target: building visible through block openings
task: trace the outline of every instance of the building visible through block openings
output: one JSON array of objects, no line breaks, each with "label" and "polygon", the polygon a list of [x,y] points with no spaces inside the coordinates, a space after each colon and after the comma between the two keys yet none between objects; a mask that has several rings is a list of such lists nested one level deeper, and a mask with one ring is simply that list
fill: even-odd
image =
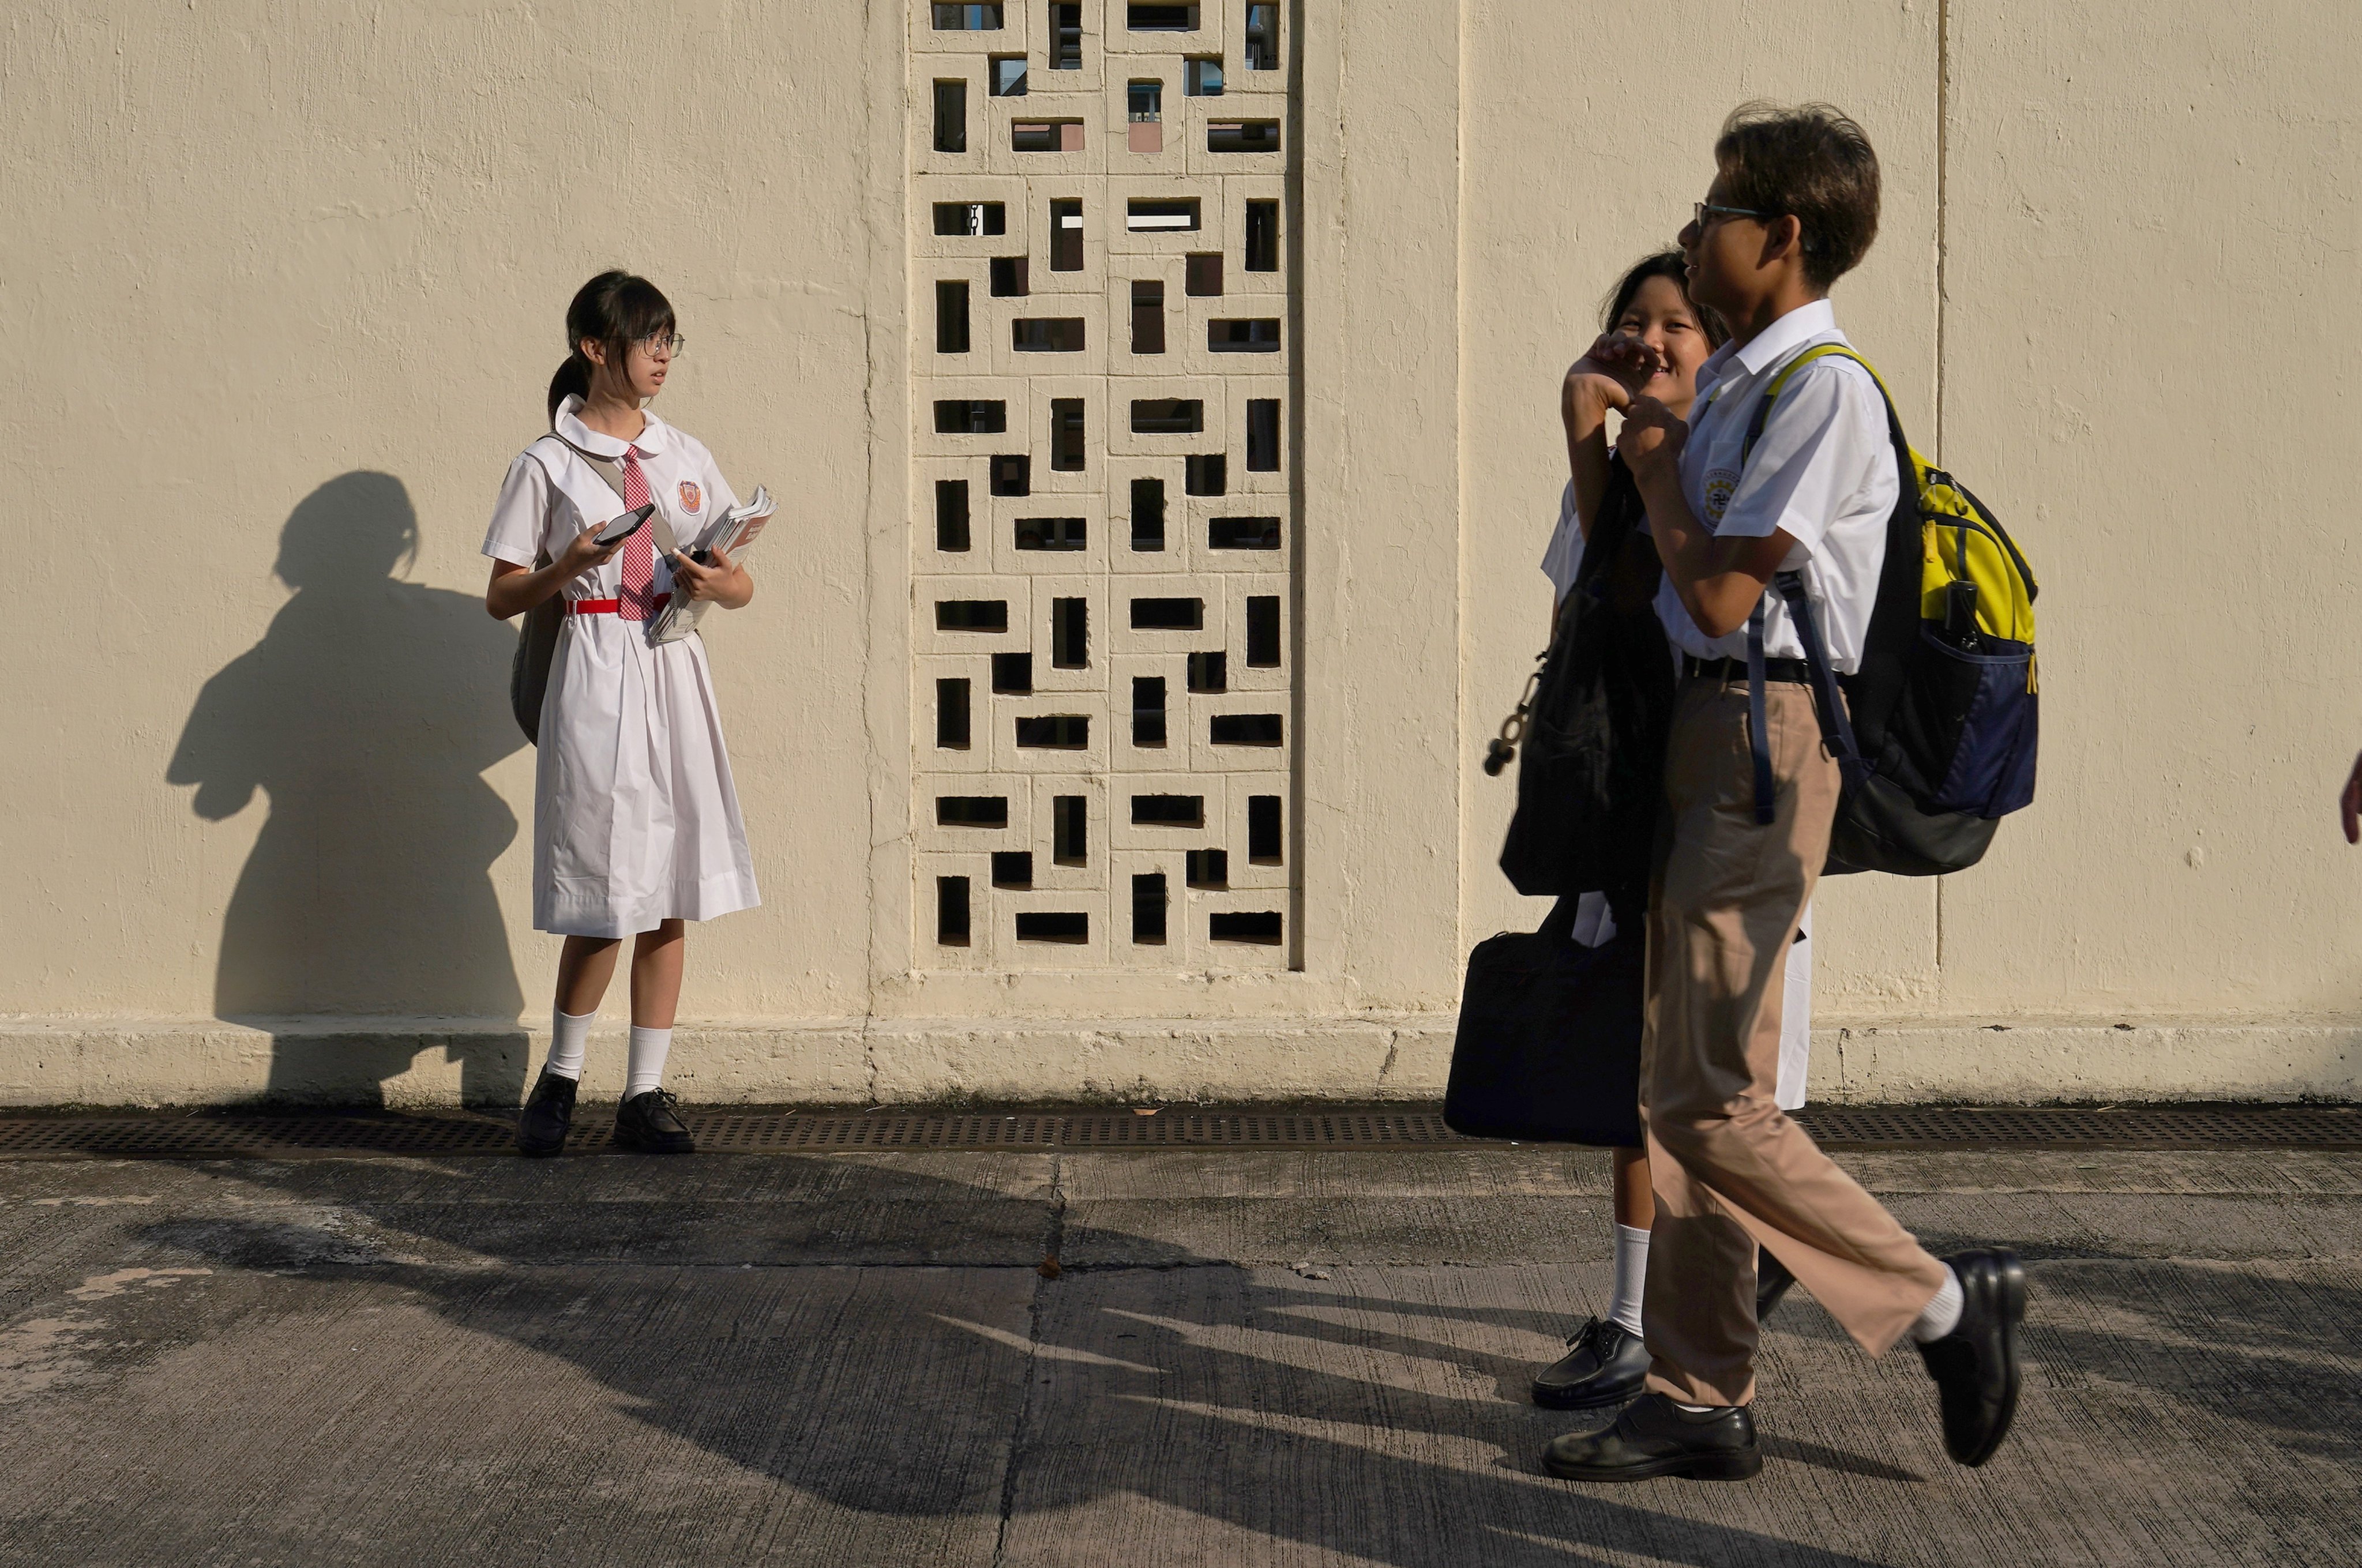
[{"label": "building visible through block openings", "polygon": [[1289,262],[1297,203],[1284,8],[1244,1],[1012,0],[1005,6],[912,4],[909,12],[910,224],[911,473],[913,951],[918,970],[1274,970],[1301,961],[1296,745],[1299,361]]}]

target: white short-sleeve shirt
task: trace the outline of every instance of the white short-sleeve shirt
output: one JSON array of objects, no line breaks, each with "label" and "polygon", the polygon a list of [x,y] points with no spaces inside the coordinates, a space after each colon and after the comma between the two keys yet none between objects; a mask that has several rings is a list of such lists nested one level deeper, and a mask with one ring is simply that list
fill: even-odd
[{"label": "white short-sleeve shirt", "polygon": [[[1754,450],[1740,463],[1747,427],[1765,391],[1785,365],[1812,347],[1848,343],[1825,299],[1787,314],[1743,347],[1724,346],[1702,366],[1681,467],[1683,492],[1694,516],[1714,535],[1760,537],[1783,530],[1797,542],[1781,569],[1800,571],[1833,668],[1843,674],[1858,669],[1885,552],[1888,523],[1901,489],[1882,393],[1870,372],[1850,359],[1829,355],[1805,367],[1785,383]],[[1688,615],[1669,576],[1660,589],[1655,607],[1670,638],[1680,650],[1705,658],[1746,657],[1745,628],[1708,639]],[[1770,657],[1803,657],[1804,650],[1777,592],[1766,592],[1765,648]]]}]

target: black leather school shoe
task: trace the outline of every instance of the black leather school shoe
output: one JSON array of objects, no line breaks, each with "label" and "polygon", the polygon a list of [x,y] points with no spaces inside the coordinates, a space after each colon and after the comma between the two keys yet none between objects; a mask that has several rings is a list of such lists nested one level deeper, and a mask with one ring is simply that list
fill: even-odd
[{"label": "black leather school shoe", "polygon": [[1746,1407],[1725,1407],[1697,1413],[1683,1410],[1665,1395],[1649,1392],[1625,1408],[1612,1426],[1596,1432],[1562,1434],[1546,1448],[1541,1463],[1550,1474],[1570,1479],[1598,1482],[1633,1482],[1663,1475],[1705,1480],[1742,1480],[1759,1474],[1762,1461],[1749,1408]]},{"label": "black leather school shoe", "polygon": [[543,1157],[561,1154],[569,1130],[579,1082],[545,1069],[538,1078],[518,1121],[516,1140],[519,1151],[527,1156]]},{"label": "black leather school shoe", "polygon": [[695,1151],[692,1136],[678,1114],[678,1099],[668,1091],[657,1088],[625,1099],[618,1107],[613,1141],[618,1147],[653,1154],[688,1154]]},{"label": "black leather school shoe", "polygon": [[1981,1466],[1999,1447],[2012,1425],[2022,1382],[2017,1337],[2027,1297],[2024,1265],[2014,1253],[2002,1248],[1964,1252],[1945,1260],[1959,1280],[1964,1298],[1960,1320],[1949,1335],[1918,1347],[1929,1373],[1937,1385],[1946,1447],[1952,1459],[1965,1466]]},{"label": "black leather school shoe", "polygon": [[1591,1318],[1569,1341],[1570,1353],[1534,1376],[1531,1385],[1533,1402],[1544,1408],[1574,1409],[1622,1405],[1639,1395],[1651,1360],[1640,1335],[1632,1333],[1612,1320]]},{"label": "black leather school shoe", "polygon": [[1759,1325],[1771,1314],[1795,1282],[1794,1275],[1769,1250],[1759,1248],[1756,1264],[1756,1319]]}]

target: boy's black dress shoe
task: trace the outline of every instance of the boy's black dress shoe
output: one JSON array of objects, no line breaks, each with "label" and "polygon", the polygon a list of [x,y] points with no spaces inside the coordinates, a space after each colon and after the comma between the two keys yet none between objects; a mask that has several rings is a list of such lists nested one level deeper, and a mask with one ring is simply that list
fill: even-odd
[{"label": "boy's black dress shoe", "polygon": [[1952,1333],[1918,1348],[1938,1388],[1946,1448],[1952,1458],[1966,1466],[1980,1466],[1997,1450],[2010,1428],[2022,1383],[2017,1337],[2027,1290],[2023,1264],[2014,1253],[2000,1248],[1965,1252],[1945,1260],[1959,1279],[1963,1296],[1963,1312]]},{"label": "boy's black dress shoe", "polygon": [[1589,1408],[1624,1404],[1640,1393],[1651,1360],[1640,1335],[1630,1332],[1613,1320],[1592,1318],[1569,1341],[1570,1353],[1532,1378],[1532,1397],[1538,1406],[1553,1408]]},{"label": "boy's black dress shoe", "polygon": [[1562,1434],[1546,1448],[1542,1463],[1548,1473],[1565,1478],[1599,1482],[1629,1482],[1666,1475],[1715,1480],[1746,1479],[1759,1474],[1762,1461],[1749,1408],[1725,1407],[1696,1414],[1685,1411],[1662,1394],[1648,1393],[1625,1408],[1613,1425],[1598,1432]]},{"label": "boy's black dress shoe", "polygon": [[678,1114],[678,1099],[668,1091],[657,1088],[626,1099],[619,1105],[613,1142],[620,1147],[653,1154],[693,1154],[695,1146],[690,1132]]},{"label": "boy's black dress shoe", "polygon": [[521,1153],[529,1156],[551,1156],[562,1153],[574,1110],[579,1085],[578,1080],[543,1070],[519,1119],[516,1143]]}]

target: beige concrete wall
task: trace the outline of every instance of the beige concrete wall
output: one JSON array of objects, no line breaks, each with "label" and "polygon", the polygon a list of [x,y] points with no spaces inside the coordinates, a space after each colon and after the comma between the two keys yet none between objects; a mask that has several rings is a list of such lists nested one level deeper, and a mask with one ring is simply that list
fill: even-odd
[{"label": "beige concrete wall", "polygon": [[747,1099],[1436,1092],[1466,945],[1529,915],[1491,868],[1511,789],[1473,766],[1537,646],[1547,597],[1538,560],[1562,480],[1553,389],[1620,266],[1671,233],[1709,177],[1712,129],[1737,99],[1830,97],[1864,120],[1888,171],[1882,241],[1838,294],[1841,319],[1893,382],[1915,433],[2001,510],[2043,576],[2043,792],[1978,870],[1937,884],[1856,878],[1823,899],[1819,1092],[1858,1098],[2353,1094],[2362,926],[2330,801],[2362,732],[2342,612],[2354,574],[2336,468],[2356,430],[2356,14],[2327,1],[2116,15],[1988,0],[1772,7],[1306,3],[1288,26],[1301,57],[1304,966],[1292,973],[942,981],[911,943],[903,13],[899,4],[787,13],[705,0],[646,17],[589,6],[25,4],[0,21],[0,332],[15,348],[19,467],[5,536],[24,605],[0,697],[0,1101],[193,1099],[270,1092],[417,1101],[513,1089],[546,1002],[556,943],[529,930],[531,760],[504,712],[506,631],[481,615],[478,540],[502,465],[536,429],[566,296],[597,265],[626,263],[665,284],[692,340],[663,412],[790,503],[756,562],[763,595],[709,635],[767,904],[695,933],[679,1071],[689,1092]]}]

